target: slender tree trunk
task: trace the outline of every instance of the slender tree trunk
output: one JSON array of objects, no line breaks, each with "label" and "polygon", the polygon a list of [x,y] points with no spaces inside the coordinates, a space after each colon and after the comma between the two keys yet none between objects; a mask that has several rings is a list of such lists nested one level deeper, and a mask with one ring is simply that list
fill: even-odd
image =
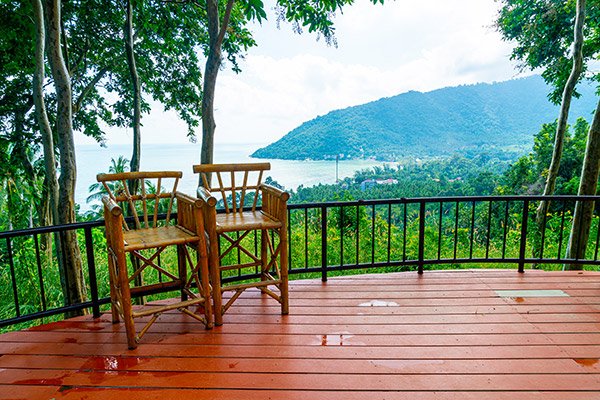
[{"label": "slender tree trunk", "polygon": [[[75,203],[74,198],[76,179],[76,163],[72,122],[72,95],[70,79],[61,48],[61,0],[44,0],[44,9],[46,24],[48,58],[53,78],[57,100],[57,128],[58,144],[60,155],[60,165],[59,190],[57,220],[58,224],[69,224],[75,222]],[[86,300],[86,290],[82,267],[81,258],[76,232],[70,230],[60,233],[59,263],[61,270],[61,279],[65,296],[65,304],[77,304]]]},{"label": "slender tree trunk", "polygon": [[[204,74],[202,109],[202,137],[201,164],[209,164],[213,163],[214,146],[214,137],[216,126],[214,115],[214,98],[217,78],[221,62],[221,49],[225,34],[229,21],[234,0],[228,0],[222,23],[219,18],[218,0],[206,0],[208,21],[209,43],[209,52],[206,63]],[[200,178],[198,183],[203,184]]]},{"label": "slender tree trunk", "polygon": [[[555,190],[563,149],[565,133],[566,132],[570,106],[574,90],[582,72],[583,64],[583,30],[586,13],[585,14],[586,0],[577,0],[576,15],[574,30],[573,62],[571,71],[563,91],[560,111],[557,123],[553,153],[544,191],[544,195],[552,195]],[[548,211],[549,205],[549,201],[541,201],[536,213],[536,221],[539,228],[543,229],[542,225],[544,218]]]},{"label": "slender tree trunk", "polygon": [[[43,95],[43,85],[45,77],[44,61],[45,43],[45,28],[43,10],[41,0],[32,0],[36,33],[35,52],[35,71],[33,77],[33,97],[36,118],[41,133],[44,157],[45,177],[40,204],[38,211],[41,226],[51,225],[53,221],[57,221],[58,217],[57,212],[58,186],[55,157],[54,152],[54,144],[53,133],[51,128]],[[52,252],[51,240],[49,235],[44,235],[42,239],[42,245],[48,255],[51,256]]]},{"label": "slender tree trunk", "polygon": [[[595,111],[593,120],[589,130],[585,154],[579,186],[578,195],[595,195],[597,190],[597,186],[600,170],[600,100]],[[567,249],[567,257],[575,259],[580,258],[584,258],[591,226],[595,204],[594,202],[585,202],[581,201],[576,203],[573,217],[573,221]],[[565,267],[570,270],[582,269],[582,264],[570,264]]]},{"label": "slender tree trunk", "polygon": [[[133,149],[130,164],[130,171],[139,171],[140,167],[141,151],[141,88],[139,76],[137,70],[134,51],[133,16],[133,12],[131,0],[127,0],[126,9],[126,22],[124,27],[125,47],[132,88],[133,98],[133,119],[132,123],[133,129]],[[132,194],[138,188],[130,187]]]}]

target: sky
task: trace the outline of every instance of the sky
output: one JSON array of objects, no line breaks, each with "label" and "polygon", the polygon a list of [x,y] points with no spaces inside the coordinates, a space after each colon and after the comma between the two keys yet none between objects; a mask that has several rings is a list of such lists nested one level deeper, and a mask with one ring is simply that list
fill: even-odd
[{"label": "sky", "polygon": [[[334,17],[338,47],[329,46],[315,34],[305,32],[301,34],[294,33],[291,25],[283,23],[278,29],[272,6],[274,1],[266,0],[268,20],[251,28],[258,45],[250,49],[240,64],[242,71],[239,75],[231,71],[228,65],[219,73],[215,97],[216,143],[271,143],[306,121],[334,110],[361,104],[413,90],[424,92],[444,87],[483,82],[503,81],[522,76],[510,58],[511,44],[503,41],[492,26],[500,4],[492,0],[437,0],[419,1],[397,0],[375,5],[366,0],[360,0]],[[174,113],[164,112],[160,104],[154,104],[151,113],[143,115],[142,143],[187,143],[187,129]],[[132,131],[127,129],[110,129],[107,136],[107,145],[132,143]],[[79,133],[75,141],[80,144],[95,143]],[[198,139],[202,136],[199,128]]]}]

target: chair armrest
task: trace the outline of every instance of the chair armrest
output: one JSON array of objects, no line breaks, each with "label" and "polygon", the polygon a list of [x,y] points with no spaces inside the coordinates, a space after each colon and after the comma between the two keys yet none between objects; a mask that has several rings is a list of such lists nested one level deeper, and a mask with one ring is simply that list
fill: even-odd
[{"label": "chair armrest", "polygon": [[102,201],[104,210],[105,230],[105,235],[107,242],[107,247],[116,253],[123,250],[124,243],[123,238],[123,226],[122,209],[113,199],[108,196],[103,196]]},{"label": "chair armrest", "polygon": [[184,193],[178,191],[174,194],[177,201],[177,225],[194,234],[199,234],[203,228],[201,222],[197,219],[202,217],[201,216],[202,201]]},{"label": "chair armrest", "polygon": [[273,196],[274,196],[280,199],[286,203],[290,196],[288,192],[285,191],[270,185],[263,183],[260,185],[260,189],[264,192],[262,193],[266,192]]},{"label": "chair armrest", "polygon": [[204,187],[203,186],[199,186],[197,190],[197,195],[199,199],[209,206],[214,208],[216,206],[217,202],[216,198]]},{"label": "chair armrest", "polygon": [[200,207],[202,206],[201,201],[202,200],[193,197],[182,192],[176,191],[175,196],[178,202],[178,204],[183,203],[191,206]]},{"label": "chair armrest", "polygon": [[104,206],[105,210],[105,215],[107,211],[110,215],[111,215],[115,217],[122,215],[122,210],[120,206],[111,198],[108,196],[103,196],[102,198],[102,202]]},{"label": "chair armrest", "polygon": [[287,202],[290,196],[287,192],[264,183],[260,185],[260,187],[262,194],[262,212],[280,221],[287,221]]}]

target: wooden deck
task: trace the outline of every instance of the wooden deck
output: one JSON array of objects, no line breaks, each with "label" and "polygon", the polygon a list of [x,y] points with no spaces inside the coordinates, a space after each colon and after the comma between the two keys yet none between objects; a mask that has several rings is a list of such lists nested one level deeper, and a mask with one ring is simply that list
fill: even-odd
[{"label": "wooden deck", "polygon": [[[169,399],[283,399],[287,400],[424,399],[600,399],[600,273],[554,272],[527,271],[523,276],[514,271],[471,270],[435,272],[376,275],[362,275],[334,278],[323,284],[319,281],[292,281],[290,287],[291,315],[282,317],[276,302],[249,291],[226,313],[224,326],[208,331],[192,319],[173,311],[161,317],[134,352],[126,350],[124,326],[111,324],[108,314],[97,320],[86,317],[46,325],[30,330],[0,335],[0,399]],[[563,290],[568,297],[500,297],[495,290]]]}]

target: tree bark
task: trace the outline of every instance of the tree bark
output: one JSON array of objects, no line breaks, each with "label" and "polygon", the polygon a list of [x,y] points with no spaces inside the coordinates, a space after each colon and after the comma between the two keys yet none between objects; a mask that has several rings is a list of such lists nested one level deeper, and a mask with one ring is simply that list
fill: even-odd
[{"label": "tree bark", "polygon": [[[589,130],[585,154],[580,181],[580,185],[578,191],[578,195],[595,195],[597,190],[597,186],[600,170],[600,100],[595,111],[593,120]],[[585,252],[588,240],[594,211],[595,203],[590,201],[582,202],[577,201],[575,207],[572,226],[567,249],[567,254],[568,258],[581,259],[585,258]],[[570,264],[565,266],[568,270],[578,270],[583,268],[583,264]]]},{"label": "tree bark", "polygon": [[[61,0],[44,0],[44,15],[46,20],[47,46],[47,54],[54,82],[57,104],[57,112],[56,125],[60,158],[60,176],[58,181],[59,189],[57,220],[58,224],[69,224],[75,222],[75,203],[74,198],[76,179],[76,163],[72,122],[72,94],[70,78],[61,48]],[[61,271],[61,282],[63,287],[65,305],[81,303],[86,300],[86,290],[82,267],[80,250],[78,244],[76,232],[69,230],[60,233],[59,264]]]},{"label": "tree bark", "polygon": [[[574,28],[573,62],[571,71],[563,91],[560,111],[556,128],[554,148],[543,195],[552,195],[555,190],[563,149],[565,135],[573,92],[582,72],[583,66],[583,30],[586,13],[585,14],[586,0],[577,0],[576,11],[576,16]],[[543,229],[544,216],[548,213],[549,201],[541,201],[536,213],[536,221],[539,228]]]},{"label": "tree bark", "polygon": [[[44,209],[43,215],[50,214],[51,219],[45,225],[58,220],[57,212],[58,186],[55,155],[54,154],[54,144],[53,133],[51,128],[43,95],[43,85],[45,77],[44,63],[45,39],[44,17],[41,0],[32,0],[36,32],[35,55],[35,71],[33,77],[33,97],[35,108],[35,113],[42,139],[45,171],[44,188],[42,199],[42,204],[40,209]],[[50,213],[45,210],[48,206],[50,209]]]},{"label": "tree bark", "polygon": [[[133,100],[133,119],[132,123],[133,131],[133,146],[132,155],[130,163],[130,171],[139,171],[140,167],[141,151],[141,88],[139,76],[137,70],[134,51],[133,16],[133,12],[131,0],[127,0],[126,7],[126,22],[124,27],[125,47],[132,88]],[[130,187],[131,193],[135,193],[138,188]],[[134,180],[131,185],[135,185]]]},{"label": "tree bark", "polygon": [[[201,164],[213,164],[214,144],[214,137],[216,126],[214,115],[214,97],[217,77],[221,63],[221,48],[229,22],[234,0],[228,0],[222,23],[219,18],[218,0],[206,0],[207,13],[208,19],[209,45],[209,51],[205,67],[203,88],[202,111],[202,137]],[[199,182],[202,186],[202,181],[199,177]]]}]

